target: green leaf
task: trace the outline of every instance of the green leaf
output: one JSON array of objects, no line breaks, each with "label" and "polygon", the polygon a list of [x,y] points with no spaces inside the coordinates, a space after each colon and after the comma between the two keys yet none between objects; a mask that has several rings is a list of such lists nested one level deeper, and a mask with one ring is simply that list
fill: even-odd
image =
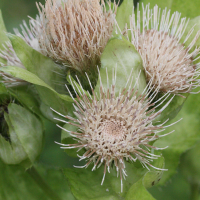
[{"label": "green leaf", "polygon": [[122,32],[125,27],[127,24],[128,29],[130,26],[130,15],[132,15],[133,11],[133,0],[124,0],[117,10],[116,19],[119,27]]},{"label": "green leaf", "polygon": [[0,11],[0,49],[4,49],[2,45],[3,44],[7,41],[9,41],[8,37],[6,35],[6,29],[4,24],[1,9]]},{"label": "green leaf", "polygon": [[[169,121],[175,118],[179,112],[182,108],[189,95],[188,93],[184,94],[181,94],[182,96],[175,95],[174,98],[172,93],[160,106],[156,108],[156,112],[157,112],[170,101],[171,98],[173,98],[171,102],[169,104],[161,113],[154,121],[156,125],[158,123],[156,122],[163,123],[167,120]],[[163,95],[162,93],[161,95]],[[159,101],[158,103],[160,103]],[[158,95],[159,97],[159,94]]]},{"label": "green leaf", "polygon": [[[116,80],[114,84],[115,86],[115,92],[116,96],[119,94],[120,90],[123,90],[125,86],[129,87],[133,88],[137,82],[136,86],[140,94],[143,92],[146,86],[146,80],[142,63],[142,60],[139,54],[136,50],[134,46],[122,36],[118,35],[117,37],[114,37],[109,40],[102,54],[101,59],[101,64],[100,75],[103,87],[107,89],[107,76],[108,74],[109,85],[111,85],[113,81],[113,72],[115,69],[116,73]],[[100,78],[95,89],[95,91],[99,92],[100,84]],[[128,85],[127,83],[128,80]]]},{"label": "green leaf", "polygon": [[141,0],[140,3],[142,3],[146,4],[150,3],[150,7],[152,8],[157,4],[159,8],[165,9],[165,7],[166,7],[171,10],[171,14],[172,13],[177,11],[181,13],[181,17],[185,17],[192,18],[196,17],[200,15],[200,11],[199,9],[200,5],[200,1],[198,0],[167,0],[163,1],[157,0]]},{"label": "green leaf", "polygon": [[[9,67],[3,69],[12,75],[22,79],[28,82],[35,84],[39,95],[43,103],[42,106],[46,105],[46,107],[51,107],[55,109],[55,110],[64,114],[67,114],[69,109],[71,106],[72,99],[68,96],[63,94],[68,92],[65,87],[65,83],[67,83],[65,74],[67,74],[65,67],[56,64],[49,58],[41,54],[37,51],[33,49],[28,45],[26,44],[24,40],[17,36],[9,34],[10,39],[13,47],[18,57],[27,70],[20,69],[15,67]],[[50,111],[42,114],[52,121],[51,116],[47,116],[47,113],[53,113]],[[41,111],[43,110],[45,109],[41,109]]]},{"label": "green leaf", "polygon": [[58,92],[63,93],[67,92],[66,91],[65,84],[67,83],[65,78],[66,70],[63,66],[60,66],[56,64],[49,58],[43,55],[29,46],[23,39],[15,35],[9,34],[8,35],[16,54],[26,69],[31,72],[37,76],[48,85],[52,88]]},{"label": "green leaf", "polygon": [[73,85],[78,95],[81,96],[82,94],[83,93],[84,93],[88,96],[90,96],[89,92],[83,89],[84,88],[80,86],[74,79],[70,74],[70,72],[69,71],[67,77],[66,77],[68,82],[72,85]]},{"label": "green leaf", "polygon": [[27,85],[23,85],[16,87],[12,87],[8,88],[9,94],[10,94],[22,105],[28,108],[29,109],[34,113],[41,116],[42,114],[39,108],[40,106],[40,99],[34,86],[29,84],[25,84]]},{"label": "green leaf", "polygon": [[59,94],[51,87],[42,80],[39,77],[32,73],[22,68],[20,68],[16,66],[7,66],[5,67],[1,67],[0,70],[13,76],[19,78],[36,85],[42,86],[49,89],[50,90],[58,96],[64,100],[67,101],[73,102],[72,98],[66,95]]},{"label": "green leaf", "polygon": [[[105,180],[102,186],[101,183],[103,176],[104,167],[103,166],[98,169],[94,171],[91,171],[91,168],[85,169],[65,169],[64,172],[69,181],[71,187],[71,191],[78,200],[106,200],[110,199],[115,200],[121,200],[125,199],[126,194],[128,190],[130,191],[131,186],[142,178],[146,173],[147,169],[142,167],[138,160],[135,164],[126,162],[126,171],[127,175],[126,180],[123,180],[123,191],[121,194],[121,184],[120,177],[117,177],[117,174],[115,170],[111,168],[111,172],[106,174]],[[162,171],[158,171],[151,168],[150,174],[144,179],[144,185],[150,187],[154,181],[154,185],[159,180],[162,174]],[[164,165],[164,161],[161,156],[160,158],[154,161],[153,165],[162,169]]]},{"label": "green leaf", "polygon": [[[38,92],[40,97],[45,105],[47,105],[48,109],[50,109],[50,107],[54,108],[56,111],[61,112],[64,114],[71,112],[70,109],[72,107],[71,104],[73,102],[72,98],[66,95],[60,94],[58,93],[52,88],[37,76],[34,74],[24,69],[14,66],[7,66],[5,67],[1,67],[0,70],[6,73],[11,75],[11,76],[19,78],[29,82],[36,85],[36,88]],[[51,114],[50,116],[46,116],[48,119],[53,120],[51,117],[53,116]]]},{"label": "green leaf", "polygon": [[129,191],[128,192],[126,197],[125,200],[140,200],[138,199],[145,200],[155,200],[152,196],[146,189],[143,184],[143,180],[141,178],[141,180],[132,185]]},{"label": "green leaf", "polygon": [[47,189],[49,188],[59,197],[55,200],[75,200],[69,189],[68,184],[60,170],[54,169],[49,167],[47,168],[43,166],[37,166],[36,168],[43,181],[47,185],[46,191],[42,189],[43,185],[40,179],[41,185],[35,179],[38,177],[31,178],[34,174],[32,169],[25,171],[23,167],[18,166],[14,166],[6,165],[0,161],[0,186],[1,184],[0,191],[0,199],[9,200],[28,200],[26,199],[33,200],[39,199],[46,200],[52,200],[52,198],[47,194],[48,190]]},{"label": "green leaf", "polygon": [[10,103],[8,106],[8,115],[5,111],[4,116],[9,128],[9,135],[10,139],[6,140],[3,136],[0,135],[0,156],[3,161],[7,164],[21,164],[27,168],[31,166],[39,155],[41,151],[43,143],[43,126],[40,120],[28,110],[14,103]]},{"label": "green leaf", "polygon": [[200,155],[200,142],[197,142],[197,143],[194,148],[191,149],[184,154],[182,155],[181,159],[180,168],[182,173],[187,181],[191,184],[199,184],[200,182],[200,160],[198,159]]},{"label": "green leaf", "polygon": [[7,89],[3,83],[0,83],[0,94],[8,94],[8,93]]},{"label": "green leaf", "polygon": [[[160,180],[163,174],[163,171],[160,171],[156,170],[154,171],[150,171],[146,172],[144,176],[138,181],[131,186],[127,193],[125,200],[140,200],[138,199],[147,200],[155,200],[152,196],[147,190],[146,188],[149,188],[157,184]],[[164,168],[164,158],[162,157],[157,160],[156,161],[156,166],[161,169]]]},{"label": "green leaf", "polygon": [[172,177],[169,182],[162,186],[156,186],[149,189],[148,190],[153,196],[155,199],[160,200],[189,200],[190,198],[191,190],[190,192],[190,187],[189,185],[181,174],[179,170],[178,169],[178,173],[172,176]]},{"label": "green leaf", "polygon": [[166,167],[168,171],[164,173],[163,178],[162,178],[160,183],[163,184],[176,172],[177,167],[179,163],[180,155],[188,149],[192,147],[200,138],[199,129],[200,131],[199,117],[200,113],[199,104],[200,98],[200,94],[196,94],[198,95],[190,95],[179,113],[175,119],[169,122],[169,124],[177,121],[181,118],[183,118],[181,121],[174,125],[170,127],[166,128],[166,131],[161,133],[164,134],[170,132],[174,130],[176,131],[172,133],[171,134],[161,138],[153,144],[157,147],[164,147],[169,146],[168,148],[162,151],[162,153],[165,159]]}]

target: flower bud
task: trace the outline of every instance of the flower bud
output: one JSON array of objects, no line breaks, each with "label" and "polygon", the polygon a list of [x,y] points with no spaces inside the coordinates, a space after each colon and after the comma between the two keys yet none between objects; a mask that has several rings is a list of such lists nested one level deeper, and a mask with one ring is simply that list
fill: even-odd
[{"label": "flower bud", "polygon": [[[55,61],[79,71],[79,72],[83,72],[92,70],[96,70],[96,65],[100,64],[100,56],[106,44],[112,33],[115,17],[115,10],[111,10],[111,5],[107,12],[104,2],[101,6],[98,0],[47,0],[44,6],[39,3],[38,7],[40,15],[40,19],[36,21],[40,25],[35,32],[36,37],[39,41],[40,48],[42,53],[50,57]],[[116,9],[116,6],[113,7]]]}]

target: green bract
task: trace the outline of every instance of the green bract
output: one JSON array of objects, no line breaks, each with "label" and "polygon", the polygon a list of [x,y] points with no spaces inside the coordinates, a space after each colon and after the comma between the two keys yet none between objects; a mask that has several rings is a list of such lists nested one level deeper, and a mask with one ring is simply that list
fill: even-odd
[{"label": "green bract", "polygon": [[[69,132],[62,130],[61,135],[61,142],[64,144],[72,144],[77,143],[69,133]],[[65,149],[65,151],[68,155],[73,157],[77,157],[77,154],[82,155],[83,155],[85,150],[82,149],[81,151],[77,152],[77,149]],[[65,129],[69,131],[74,131],[75,133],[78,129],[78,128],[74,126],[69,124],[66,124],[62,127]],[[70,123],[70,120],[69,121]]]},{"label": "green bract", "polygon": [[[167,98],[165,102],[164,102],[158,107],[156,109],[158,112],[167,102],[168,104],[168,99],[169,101],[172,97],[173,98],[172,100],[166,108],[161,113],[155,120],[154,123],[156,124],[159,120],[159,124],[161,122],[165,122],[167,120],[169,121],[175,118],[176,116],[182,108],[184,104],[184,103],[189,95],[189,94],[185,93],[187,94],[180,94],[183,96],[179,96],[177,94],[176,96],[172,94]],[[158,93],[158,97],[163,97],[161,96],[165,94],[160,93]],[[156,100],[155,98],[154,102]]]}]

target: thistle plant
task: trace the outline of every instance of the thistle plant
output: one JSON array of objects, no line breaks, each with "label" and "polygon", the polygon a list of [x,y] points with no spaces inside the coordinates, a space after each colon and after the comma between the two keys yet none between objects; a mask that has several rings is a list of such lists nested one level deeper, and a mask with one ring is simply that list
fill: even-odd
[{"label": "thistle plant", "polygon": [[[193,16],[188,15],[184,9],[172,10],[150,2],[143,1],[134,6],[132,0],[125,0],[120,4],[116,2],[93,0],[46,0],[45,3],[37,2],[36,6],[38,11],[36,17],[30,17],[29,22],[23,21],[19,28],[14,28],[14,34],[7,32],[0,12],[0,159],[1,177],[5,174],[5,180],[1,183],[0,195],[4,199],[14,199],[18,195],[22,200],[27,198],[36,199],[40,198],[56,200],[65,199],[91,200],[104,199],[156,199],[159,193],[157,189],[167,182],[176,171],[180,160],[181,171],[191,187],[191,199],[197,199],[199,195],[199,181],[192,172],[188,172],[187,162],[189,161],[198,174],[198,165],[193,159],[198,151],[198,145],[180,158],[181,154],[193,147],[200,138],[197,118],[199,114],[192,106],[198,107],[199,77],[200,72],[199,55],[200,48],[199,41],[200,30],[198,12]],[[14,193],[10,195],[8,188],[12,185],[8,177],[12,175],[12,181],[21,180],[23,184],[14,187]],[[53,126],[57,125],[59,132],[54,140],[50,135],[49,124]],[[49,161],[57,168],[50,166]],[[48,160],[43,158],[49,154]],[[29,185],[33,190],[26,189]],[[67,167],[62,163],[67,162]],[[62,168],[61,173],[58,169]],[[51,139],[50,143],[46,142]]]}]

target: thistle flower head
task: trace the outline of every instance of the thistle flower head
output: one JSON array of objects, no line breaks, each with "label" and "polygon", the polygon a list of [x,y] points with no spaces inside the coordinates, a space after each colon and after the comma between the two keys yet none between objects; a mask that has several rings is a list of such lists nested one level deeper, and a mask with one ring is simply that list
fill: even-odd
[{"label": "thistle flower head", "polygon": [[194,29],[192,28],[184,39],[184,43],[181,43],[184,34],[189,21],[185,18],[180,19],[181,14],[177,12],[173,13],[170,18],[170,9],[168,12],[166,9],[161,12],[157,5],[151,10],[148,5],[142,9],[142,15],[140,14],[139,5],[138,3],[137,16],[133,15],[130,21],[131,28],[130,29],[132,37],[131,41],[134,45],[140,54],[143,60],[143,64],[145,69],[147,80],[153,79],[152,85],[158,86],[161,92],[168,92],[176,94],[183,93],[189,93],[193,89],[200,85],[200,82],[198,78],[200,73],[199,70],[200,66],[199,63],[194,65],[195,57],[199,52],[200,48],[193,48],[199,36],[200,30],[196,35],[191,42],[188,47],[183,46],[189,38]]},{"label": "thistle flower head", "polygon": [[[65,122],[77,127],[77,132],[69,131],[61,127],[63,129],[71,134],[75,138],[78,140],[78,144],[61,144],[63,149],[77,148],[78,150],[84,148],[86,152],[80,157],[80,161],[84,159],[88,161],[83,167],[88,167],[91,163],[95,164],[92,170],[94,170],[103,164],[104,166],[104,171],[102,183],[103,184],[107,169],[109,171],[112,163],[120,175],[121,181],[121,188],[123,188],[122,179],[126,177],[125,160],[135,161],[139,160],[141,164],[149,170],[149,166],[158,169],[150,163],[159,156],[152,154],[152,149],[156,150],[161,149],[148,144],[161,136],[156,134],[164,129],[163,124],[157,125],[153,125],[152,122],[166,107],[172,99],[159,111],[155,112],[155,108],[152,102],[156,94],[155,90],[150,96],[151,91],[144,91],[144,94],[140,95],[137,94],[138,90],[135,88],[126,87],[116,97],[115,92],[115,83],[113,82],[110,88],[103,88],[102,83],[99,90],[95,92],[92,88],[93,95],[91,96],[83,91],[79,91],[79,96],[77,93],[77,99],[74,99],[75,114],[77,118],[73,118],[69,116],[64,116],[58,112],[56,113],[74,122]],[[162,104],[164,97],[164,99],[169,97],[169,93],[157,101]]]},{"label": "thistle flower head", "polygon": [[35,29],[35,34],[39,41],[40,48],[43,54],[50,57],[55,61],[63,64],[73,68],[81,72],[84,71],[89,70],[88,67],[95,67],[100,61],[100,56],[106,44],[112,33],[114,23],[115,15],[115,10],[111,10],[111,6],[107,12],[104,2],[101,6],[99,0],[47,0],[44,6],[39,3],[38,8],[40,15],[40,19],[35,22],[39,24]]}]

